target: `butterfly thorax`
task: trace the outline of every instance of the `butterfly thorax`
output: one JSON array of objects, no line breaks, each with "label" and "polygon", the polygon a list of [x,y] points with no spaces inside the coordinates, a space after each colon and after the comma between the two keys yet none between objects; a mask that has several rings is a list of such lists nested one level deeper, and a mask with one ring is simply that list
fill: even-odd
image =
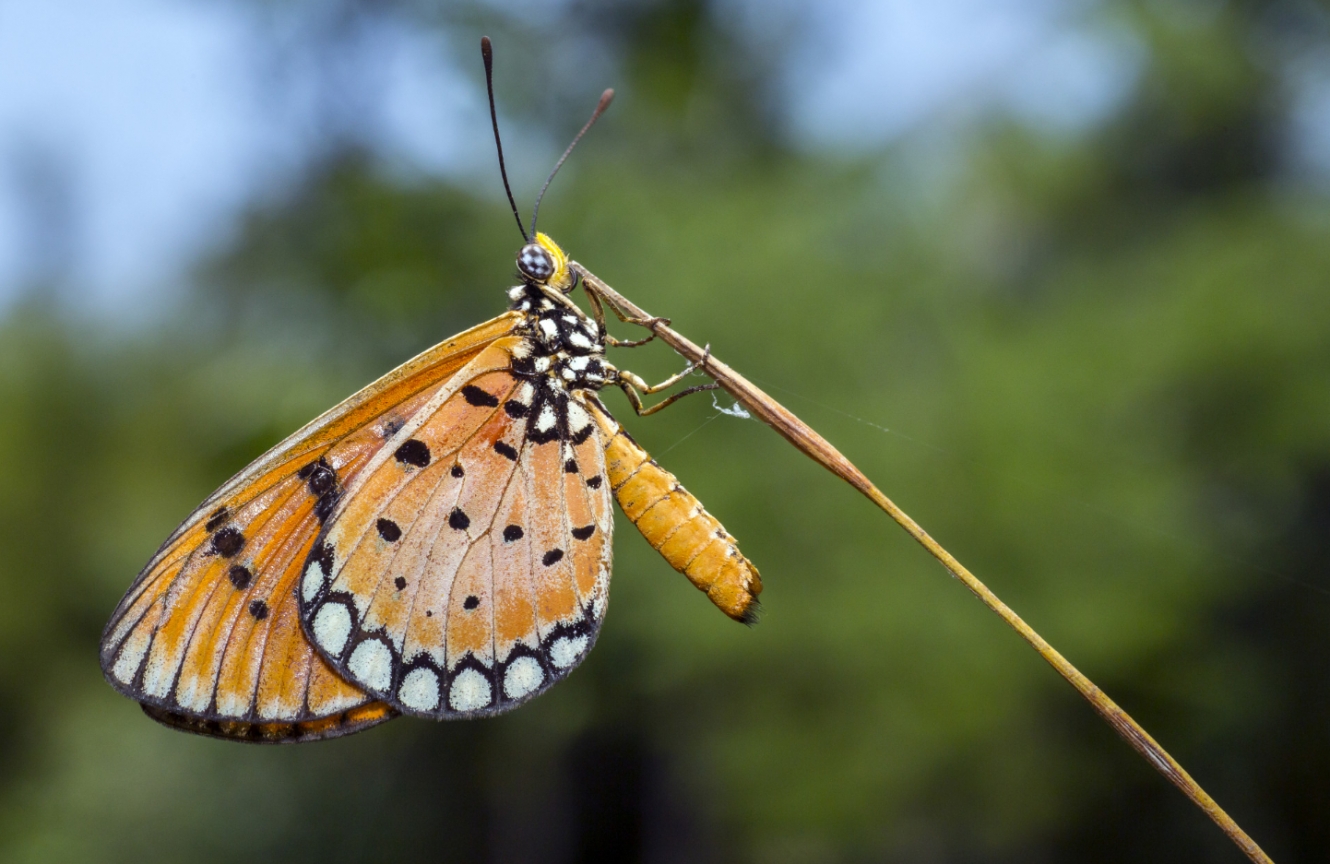
[{"label": "butterfly thorax", "polygon": [[513,373],[528,384],[505,407],[514,417],[529,416],[527,436],[536,441],[563,439],[579,443],[591,430],[585,414],[574,405],[570,418],[569,393],[578,390],[598,390],[606,384],[610,373],[604,361],[605,341],[596,324],[579,311],[551,300],[537,285],[525,283],[510,289],[511,309],[524,314],[524,321],[516,330],[525,340],[513,353]]}]

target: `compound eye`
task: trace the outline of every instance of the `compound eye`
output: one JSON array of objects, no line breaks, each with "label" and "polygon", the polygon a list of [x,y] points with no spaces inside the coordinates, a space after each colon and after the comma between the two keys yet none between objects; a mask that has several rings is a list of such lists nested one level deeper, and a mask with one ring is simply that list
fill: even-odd
[{"label": "compound eye", "polygon": [[543,247],[536,243],[530,243],[522,248],[517,259],[517,265],[520,272],[531,279],[538,282],[545,282],[554,275],[554,262],[551,256]]}]

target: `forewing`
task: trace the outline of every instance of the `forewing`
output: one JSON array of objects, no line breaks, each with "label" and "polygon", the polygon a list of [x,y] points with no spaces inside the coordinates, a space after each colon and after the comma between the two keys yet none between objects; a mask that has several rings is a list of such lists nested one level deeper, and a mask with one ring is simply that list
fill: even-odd
[{"label": "forewing", "polygon": [[294,588],[320,528],[353,481],[383,447],[457,371],[513,327],[517,317],[509,314],[441,343],[346,400],[278,445],[218,490],[177,529],[149,563],[120,604],[103,634],[101,658],[105,676],[118,690],[140,701],[156,720],[193,731],[246,740],[301,740],[342,734],[392,716],[384,706],[375,706],[363,691],[340,678],[308,645],[301,630]]},{"label": "forewing", "polygon": [[218,739],[267,744],[302,743],[339,737],[363,730],[398,716],[398,712],[382,702],[372,701],[340,713],[316,719],[290,723],[276,722],[266,723],[220,720],[209,720],[144,704],[140,707],[149,717],[171,728]]},{"label": "forewing", "polygon": [[564,404],[560,422],[539,432],[533,386],[510,372],[510,352],[521,340],[499,340],[480,355],[407,424],[350,487],[345,502],[335,511],[310,558],[301,585],[301,617],[311,641],[343,676],[402,711],[438,719],[477,716],[505,711],[540,693],[575,667],[593,644],[607,602],[612,524],[599,430],[576,400]]}]

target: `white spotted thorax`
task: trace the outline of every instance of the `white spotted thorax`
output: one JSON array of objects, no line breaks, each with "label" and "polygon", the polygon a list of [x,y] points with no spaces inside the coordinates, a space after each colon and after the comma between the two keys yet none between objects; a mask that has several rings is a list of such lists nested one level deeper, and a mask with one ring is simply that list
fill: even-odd
[{"label": "white spotted thorax", "polygon": [[[613,371],[605,362],[605,338],[596,322],[563,298],[576,284],[559,249],[541,234],[536,241],[523,246],[516,261],[524,283],[509,289],[510,309],[524,314],[523,332],[529,338],[514,351],[513,372],[532,384],[528,438],[538,443],[565,437],[577,445],[591,433],[592,419],[577,402],[568,398],[573,391],[598,391],[612,379]],[[543,243],[547,243],[560,255],[558,262]]]},{"label": "white spotted thorax", "polygon": [[524,333],[529,337],[513,351],[513,372],[530,385],[528,438],[538,443],[567,436],[576,445],[590,433],[592,419],[575,400],[569,401],[572,391],[599,390],[610,380],[611,372],[604,359],[604,342],[595,323],[570,307],[555,302],[537,286],[528,283],[512,288],[509,293],[512,309],[525,314]]}]

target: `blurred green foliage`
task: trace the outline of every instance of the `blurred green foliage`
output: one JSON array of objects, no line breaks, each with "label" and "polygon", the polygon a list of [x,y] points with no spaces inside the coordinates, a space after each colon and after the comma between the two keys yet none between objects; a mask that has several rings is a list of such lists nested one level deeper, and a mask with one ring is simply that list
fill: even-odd
[{"label": "blurred green foliage", "polygon": [[[95,646],[106,615],[159,540],[213,488],[305,420],[416,351],[502,310],[518,237],[499,198],[384,169],[368,151],[334,146],[286,193],[248,211],[225,247],[198,266],[196,288],[159,327],[125,337],[70,318],[38,294],[0,322],[0,828],[1,861],[592,861],[1241,861],[1217,830],[1114,736],[1044,664],[870,506],[757,424],[719,415],[705,396],[627,426],[736,533],[765,578],[765,620],[751,631],[727,621],[620,523],[612,607],[598,647],[577,674],[529,707],[494,720],[440,726],[407,719],[348,739],[297,748],[252,748],[193,738],[157,727],[101,682]],[[558,26],[620,62],[623,97],[551,192],[541,226],[602,277],[743,371],[810,421],[1160,739],[1280,862],[1317,861],[1330,849],[1330,398],[1330,211],[1322,194],[1286,182],[1277,145],[1286,105],[1273,67],[1303,7],[1233,1],[1181,16],[1155,3],[1106,3],[1105,26],[1128,28],[1147,52],[1135,93],[1115,118],[1085,136],[1044,133],[999,116],[947,133],[955,165],[919,179],[933,143],[915,138],[854,161],[809,154],[783,141],[769,86],[780,54],[742,42],[705,3],[572,4]],[[484,9],[445,17],[407,5],[396,10],[469,45],[481,20],[497,36],[504,103],[561,137],[577,126],[602,82],[535,74],[568,44]],[[655,345],[614,359],[653,379],[680,362]]]}]

